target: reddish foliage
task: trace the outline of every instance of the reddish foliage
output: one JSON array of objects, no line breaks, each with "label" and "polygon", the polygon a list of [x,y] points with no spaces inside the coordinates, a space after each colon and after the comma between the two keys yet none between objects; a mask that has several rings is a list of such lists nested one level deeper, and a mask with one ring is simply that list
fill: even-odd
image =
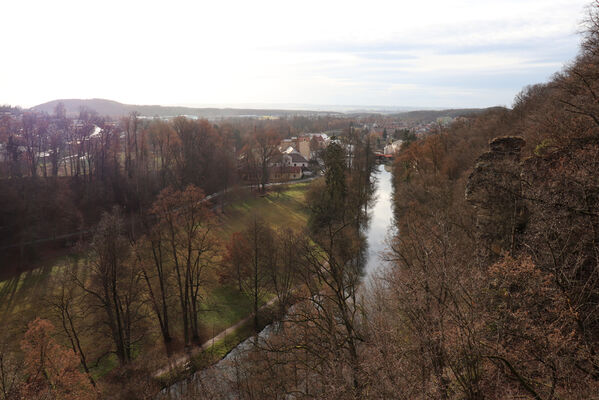
[{"label": "reddish foliage", "polygon": [[64,348],[55,342],[51,335],[54,331],[54,326],[47,320],[39,318],[29,323],[27,331],[21,343],[21,348],[25,355],[25,370],[27,378],[23,392],[25,398],[34,399],[71,399],[76,400],[95,399],[97,395],[87,376],[81,372],[79,358],[72,350]]}]

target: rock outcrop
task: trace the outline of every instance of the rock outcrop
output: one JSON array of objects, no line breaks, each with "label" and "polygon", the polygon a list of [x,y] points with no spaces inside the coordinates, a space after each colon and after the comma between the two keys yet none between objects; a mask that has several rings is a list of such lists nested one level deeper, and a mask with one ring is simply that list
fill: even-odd
[{"label": "rock outcrop", "polygon": [[488,262],[505,252],[515,256],[523,254],[532,259],[536,267],[551,274],[576,311],[579,327],[586,340],[595,343],[599,342],[599,274],[597,267],[599,256],[599,137],[589,137],[574,139],[554,147],[552,152],[543,152],[521,161],[521,150],[525,143],[523,139],[516,137],[500,137],[490,142],[490,151],[479,157],[467,183],[466,200],[475,207],[477,219],[476,236],[479,241],[480,254]]},{"label": "rock outcrop", "polygon": [[475,207],[477,218],[477,236],[479,240],[481,256],[485,258],[491,258],[499,255],[503,252],[513,252],[516,245],[516,236],[525,222],[526,216],[526,210],[522,200],[521,167],[521,150],[525,144],[524,138],[507,136],[495,138],[490,143],[490,151],[483,154],[477,159],[473,172],[469,175],[466,191],[466,200]]}]

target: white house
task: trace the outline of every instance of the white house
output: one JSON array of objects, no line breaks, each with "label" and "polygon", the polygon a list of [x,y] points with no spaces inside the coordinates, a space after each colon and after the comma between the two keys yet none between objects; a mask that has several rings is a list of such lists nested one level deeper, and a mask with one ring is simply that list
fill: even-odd
[{"label": "white house", "polygon": [[294,167],[307,168],[309,163],[307,159],[303,156],[296,150],[290,146],[285,150],[283,151],[279,160],[272,165],[275,166],[283,166]]},{"label": "white house", "polygon": [[293,152],[293,153],[283,155],[284,161],[287,165],[296,167],[307,168],[308,166],[308,161],[304,156],[297,152]]},{"label": "white house", "polygon": [[392,155],[397,153],[400,149],[403,142],[402,140],[397,140],[392,143],[384,147],[384,154],[388,155]]}]

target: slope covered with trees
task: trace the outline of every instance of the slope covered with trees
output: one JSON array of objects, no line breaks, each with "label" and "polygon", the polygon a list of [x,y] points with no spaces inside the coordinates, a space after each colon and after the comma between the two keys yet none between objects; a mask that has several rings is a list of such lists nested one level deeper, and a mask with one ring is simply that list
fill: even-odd
[{"label": "slope covered with trees", "polygon": [[[394,262],[387,276],[389,286],[382,290],[385,301],[375,302],[374,348],[388,355],[384,358],[394,373],[372,382],[383,394],[399,386],[402,398],[593,398],[599,390],[598,372],[597,278],[599,271],[598,222],[599,208],[598,139],[599,127],[597,93],[599,86],[599,7],[593,4],[582,48],[578,58],[548,83],[525,88],[516,98],[513,110],[496,110],[455,123],[444,132],[410,144],[395,163],[397,225],[400,231],[393,242],[390,255]],[[375,372],[379,364],[372,352],[367,371]]]}]

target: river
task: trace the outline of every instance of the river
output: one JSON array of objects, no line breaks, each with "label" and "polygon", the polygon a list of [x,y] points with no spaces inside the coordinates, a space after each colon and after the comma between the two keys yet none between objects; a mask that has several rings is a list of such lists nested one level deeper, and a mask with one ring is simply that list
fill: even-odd
[{"label": "river", "polygon": [[[366,285],[372,279],[385,263],[383,259],[383,255],[387,247],[387,238],[393,227],[393,195],[392,174],[389,167],[385,165],[378,165],[375,172],[376,186],[372,204],[369,210],[370,220],[363,232],[367,241],[367,252],[364,267],[364,276],[363,281]],[[252,348],[255,338],[249,338],[231,351],[227,356],[210,368],[195,373],[190,379],[179,382],[165,389],[158,395],[156,399],[176,399],[201,393],[208,388],[216,389],[215,397],[227,399],[234,399],[238,397],[235,393],[236,363],[240,356]],[[259,334],[259,338],[267,338],[276,327],[276,323],[268,326]]]},{"label": "river", "polygon": [[383,255],[387,248],[387,238],[390,232],[394,228],[393,219],[393,189],[391,168],[382,164],[377,166],[376,175],[376,187],[372,205],[369,211],[370,221],[364,232],[367,242],[367,252],[364,273],[366,281],[374,275],[385,263],[383,259]]}]

